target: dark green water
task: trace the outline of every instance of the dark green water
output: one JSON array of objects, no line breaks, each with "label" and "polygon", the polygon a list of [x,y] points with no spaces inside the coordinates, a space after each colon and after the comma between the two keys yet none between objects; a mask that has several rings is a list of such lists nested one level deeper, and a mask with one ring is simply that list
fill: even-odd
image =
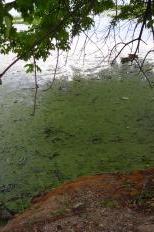
[{"label": "dark green water", "polygon": [[42,191],[46,191],[51,189],[63,182],[77,177],[83,175],[106,172],[125,171],[148,168],[154,166],[154,90],[151,90],[145,81],[131,78],[121,81],[115,79],[111,80],[83,80],[70,82],[67,87],[67,91],[59,89],[56,85],[53,90],[45,92],[40,91],[38,97],[37,106],[37,111],[35,117],[31,115],[33,106],[33,90],[23,90],[8,92],[5,88],[1,89],[0,116],[0,202],[3,202],[7,207],[16,211],[21,210],[27,207],[32,197]]}]

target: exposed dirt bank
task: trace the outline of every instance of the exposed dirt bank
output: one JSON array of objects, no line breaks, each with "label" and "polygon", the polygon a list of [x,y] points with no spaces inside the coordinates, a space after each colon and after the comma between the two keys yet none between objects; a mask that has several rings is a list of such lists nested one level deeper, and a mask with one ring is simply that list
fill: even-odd
[{"label": "exposed dirt bank", "polygon": [[3,228],[0,231],[3,232],[50,232],[60,231],[81,232],[100,232],[112,232],[110,231],[119,232],[150,232],[154,231],[154,169],[149,169],[144,171],[138,171],[128,174],[104,174],[86,177],[82,177],[72,182],[64,184],[51,192],[39,196],[33,199],[32,202],[31,208],[26,210],[23,214],[18,215]]}]

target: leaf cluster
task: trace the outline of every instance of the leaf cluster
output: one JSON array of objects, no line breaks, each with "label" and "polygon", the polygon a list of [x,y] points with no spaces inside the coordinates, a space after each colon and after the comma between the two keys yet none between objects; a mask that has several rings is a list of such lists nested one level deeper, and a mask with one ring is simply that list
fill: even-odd
[{"label": "leaf cluster", "polygon": [[142,22],[146,21],[146,26],[149,28],[153,27],[154,21],[153,19],[154,15],[154,1],[152,0],[130,0],[130,2],[125,4],[121,5],[119,13],[114,17],[114,21],[124,20],[129,19],[137,19],[138,24],[139,23],[144,23]]},{"label": "leaf cluster", "polygon": [[[137,23],[143,23],[145,27],[152,29],[154,35],[153,25],[154,21],[154,0],[131,0],[129,1],[123,0],[121,5],[119,5],[119,1],[115,0],[45,0],[47,1],[39,0],[15,0],[7,4],[4,0],[0,0],[0,53],[7,54],[10,52],[17,54],[17,57],[26,61],[33,57],[36,61],[41,58],[45,61],[52,51],[56,49],[65,51],[70,49],[70,44],[73,38],[78,35],[83,31],[88,30],[94,23],[94,16],[100,14],[105,11],[111,9],[115,10],[116,12],[112,22],[114,26],[119,20],[132,19],[137,19]],[[14,8],[20,15],[24,23],[28,25],[28,29],[22,31],[18,31],[15,26],[13,17],[10,12]],[[33,68],[29,66],[29,70],[33,71]]]},{"label": "leaf cluster", "polygon": [[[4,1],[0,1],[0,52],[6,54],[11,51],[17,54],[17,56],[24,60],[28,61],[31,57],[35,57],[36,60],[41,58],[45,61],[49,55],[51,51],[56,49],[67,50],[70,48],[70,42],[72,38],[84,31],[88,29],[94,24],[93,17],[94,15],[99,14],[105,10],[112,8],[114,4],[112,0],[90,0],[92,1],[84,0],[45,0],[47,1],[39,0],[16,0],[10,3],[5,3]],[[13,23],[13,18],[10,12],[14,8],[21,16],[23,22],[29,25],[27,30],[22,31],[18,31]]]}]

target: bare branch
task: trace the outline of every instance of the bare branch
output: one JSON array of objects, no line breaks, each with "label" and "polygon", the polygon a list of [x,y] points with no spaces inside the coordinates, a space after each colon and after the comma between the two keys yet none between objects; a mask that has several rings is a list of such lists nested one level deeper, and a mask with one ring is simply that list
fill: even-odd
[{"label": "bare branch", "polygon": [[57,57],[55,69],[54,71],[54,75],[52,81],[50,85],[47,89],[46,89],[42,91],[46,91],[52,88],[54,83],[56,79],[56,76],[59,62],[59,58],[60,54],[59,56],[60,49],[58,47],[57,52]]},{"label": "bare branch", "polygon": [[[115,45],[112,49],[110,53],[110,57],[113,51],[117,45],[124,44],[124,45],[120,50],[113,60],[112,60],[111,64],[113,64],[117,58],[121,53],[124,49],[124,48],[130,44],[135,42],[138,41],[139,38],[135,38],[137,39],[134,39],[126,43],[122,42],[119,43]],[[141,40],[142,42],[146,44],[145,41]]]},{"label": "bare branch", "polygon": [[149,50],[146,54],[141,64],[141,66],[142,68],[144,64],[146,59],[150,53],[154,52],[154,50]]},{"label": "bare branch", "polygon": [[35,84],[35,89],[34,102],[33,111],[32,115],[34,116],[36,111],[37,99],[38,87],[39,89],[37,78],[37,73],[36,60],[34,56],[34,70]]},{"label": "bare branch", "polygon": [[141,73],[143,74],[147,81],[151,89],[153,88],[153,87],[149,79],[149,78],[146,73],[143,69],[138,60],[136,58],[135,60],[139,68]]},{"label": "bare branch", "polygon": [[18,57],[6,68],[5,69],[0,75],[0,84],[2,84],[2,78],[7,71],[16,63],[20,60],[20,57]]}]

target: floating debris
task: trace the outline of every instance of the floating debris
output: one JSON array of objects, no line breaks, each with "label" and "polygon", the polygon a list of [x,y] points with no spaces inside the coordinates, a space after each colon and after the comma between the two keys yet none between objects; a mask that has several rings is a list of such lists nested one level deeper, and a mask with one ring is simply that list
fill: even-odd
[{"label": "floating debris", "polygon": [[121,97],[121,100],[129,100],[129,98],[127,97]]}]

